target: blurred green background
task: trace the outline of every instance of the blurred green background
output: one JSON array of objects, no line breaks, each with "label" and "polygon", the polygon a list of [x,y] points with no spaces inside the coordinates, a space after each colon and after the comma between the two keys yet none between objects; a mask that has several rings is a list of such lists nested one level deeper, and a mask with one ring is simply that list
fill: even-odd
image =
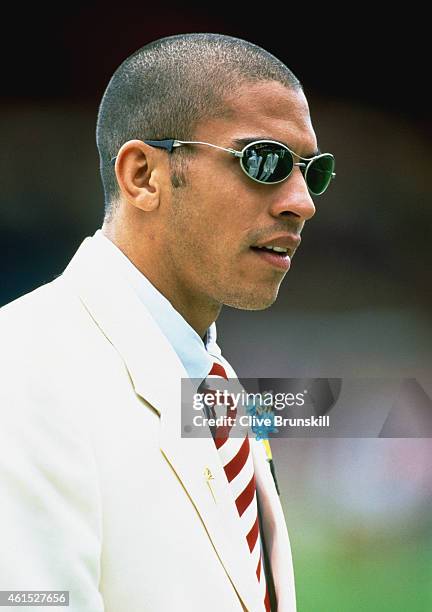
[{"label": "blurred green background", "polygon": [[295,569],[299,612],[313,611],[326,612],[334,611],[423,612],[432,609],[432,522],[431,518],[432,478],[430,471],[431,441],[397,439],[373,440],[355,439],[309,440],[276,440],[272,445],[292,546]]}]

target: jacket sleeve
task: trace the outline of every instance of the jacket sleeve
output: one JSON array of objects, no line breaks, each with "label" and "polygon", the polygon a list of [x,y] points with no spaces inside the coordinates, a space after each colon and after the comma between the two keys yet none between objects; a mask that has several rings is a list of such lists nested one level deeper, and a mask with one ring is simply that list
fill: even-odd
[{"label": "jacket sleeve", "polygon": [[[68,418],[61,396],[39,380],[42,376],[30,375],[29,369],[11,365],[2,350],[0,360],[0,590],[69,590],[69,610],[76,612],[103,612],[104,606],[98,589],[101,548],[101,516],[95,464],[89,444],[80,428]],[[53,609],[38,606],[38,610]],[[38,371],[37,363],[32,372]],[[67,398],[67,389],[62,396]]]}]

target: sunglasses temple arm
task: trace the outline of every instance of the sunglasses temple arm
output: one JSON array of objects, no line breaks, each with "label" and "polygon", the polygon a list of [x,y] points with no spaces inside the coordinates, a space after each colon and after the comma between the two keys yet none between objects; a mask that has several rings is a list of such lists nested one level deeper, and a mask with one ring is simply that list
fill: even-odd
[{"label": "sunglasses temple arm", "polygon": [[197,144],[209,146],[213,148],[214,148],[225,151],[230,153],[237,157],[243,157],[243,152],[241,151],[237,151],[233,149],[229,148],[225,148],[220,146],[209,143],[198,141],[186,141],[174,140],[173,144],[173,148],[175,147],[179,147],[185,144]]},{"label": "sunglasses temple arm", "polygon": [[[192,144],[197,144],[204,145],[221,150],[228,152],[233,155],[237,157],[243,157],[243,152],[228,148],[221,147],[213,144],[199,141],[191,141],[169,140],[156,141],[152,140],[145,140],[144,143],[148,144],[157,148],[165,149],[172,153],[173,148],[177,148],[183,145]],[[116,160],[117,156],[110,159],[110,164],[115,165]]]}]

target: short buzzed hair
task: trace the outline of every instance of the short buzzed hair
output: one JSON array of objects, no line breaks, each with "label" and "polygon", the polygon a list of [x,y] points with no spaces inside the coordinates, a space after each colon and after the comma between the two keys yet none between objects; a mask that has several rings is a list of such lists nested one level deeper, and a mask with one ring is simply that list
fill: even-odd
[{"label": "short buzzed hair", "polygon": [[[269,52],[250,42],[225,35],[210,33],[193,33],[171,36],[154,41],[138,50],[124,61],[114,73],[102,98],[97,119],[96,139],[100,157],[100,171],[104,190],[105,208],[105,218],[111,217],[120,194],[113,166],[110,161],[126,141],[133,139],[156,139],[174,138],[184,140],[193,140],[195,125],[204,119],[217,116],[224,112],[224,99],[239,86],[247,82],[277,81],[291,89],[301,89],[300,82],[287,66]],[[185,147],[170,156],[171,172],[171,181],[174,187],[181,187],[184,183],[185,156],[191,156],[191,150]]]}]

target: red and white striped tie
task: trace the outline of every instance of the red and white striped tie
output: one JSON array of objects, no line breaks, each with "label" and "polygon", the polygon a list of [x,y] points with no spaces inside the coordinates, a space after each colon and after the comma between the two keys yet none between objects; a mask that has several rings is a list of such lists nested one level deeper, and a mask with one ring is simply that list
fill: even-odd
[{"label": "red and white striped tie", "polygon": [[[227,426],[216,427],[214,439],[217,450],[234,498],[240,518],[240,523],[248,544],[256,570],[256,574],[261,590],[266,612],[271,612],[269,596],[265,575],[262,566],[261,540],[259,526],[255,477],[252,455],[251,454],[248,433],[244,438],[228,436],[231,428]],[[208,378],[223,378],[228,380],[225,370],[221,364],[215,362],[210,371]],[[227,406],[227,415],[235,419],[237,411]]]}]

